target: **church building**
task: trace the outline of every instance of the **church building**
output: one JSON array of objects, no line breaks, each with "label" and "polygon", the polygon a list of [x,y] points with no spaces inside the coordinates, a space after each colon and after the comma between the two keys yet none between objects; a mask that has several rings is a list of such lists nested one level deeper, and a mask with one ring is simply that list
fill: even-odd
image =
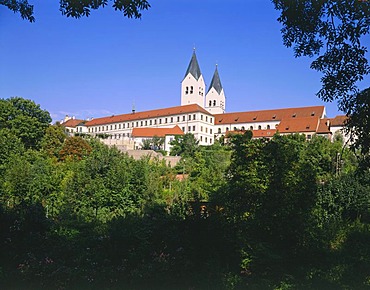
[{"label": "church building", "polygon": [[[169,152],[171,148],[170,143],[176,135],[192,133],[201,145],[212,145],[216,139],[237,132],[248,130],[252,130],[254,138],[259,138],[263,137],[270,138],[277,132],[283,134],[302,133],[309,139],[315,134],[322,135],[330,139],[336,131],[341,130],[337,123],[332,129],[331,120],[338,120],[338,117],[332,119],[326,118],[325,106],[317,106],[255,111],[226,113],[226,98],[224,89],[222,85],[217,65],[208,89],[205,82],[194,50],[191,59],[181,84],[181,106],[164,108],[140,112],[132,111],[131,113],[104,117],[82,122],[76,125],[76,121],[68,120],[61,124],[74,133],[83,133],[95,136],[104,136],[106,144],[126,146],[131,149],[141,149],[143,139],[156,136],[165,138],[165,150]],[[138,128],[145,128],[145,130],[138,130]]]}]

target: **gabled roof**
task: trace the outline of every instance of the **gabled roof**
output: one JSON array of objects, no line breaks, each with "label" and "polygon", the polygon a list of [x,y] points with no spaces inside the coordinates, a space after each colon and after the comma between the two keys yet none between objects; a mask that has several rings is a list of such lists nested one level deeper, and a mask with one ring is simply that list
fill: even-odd
[{"label": "gabled roof", "polygon": [[208,115],[212,115],[208,111],[196,104],[188,104],[190,105],[179,106],[161,109],[139,112],[119,115],[107,117],[97,118],[87,122],[84,124],[88,127],[91,126],[123,122],[140,120],[152,118],[162,117],[166,116],[167,117],[172,115],[192,113],[201,112]]},{"label": "gabled roof", "polygon": [[67,127],[71,127],[74,128],[78,125],[84,122],[84,120],[76,119],[70,119],[65,122],[61,123],[61,126]]},{"label": "gabled roof", "polygon": [[217,65],[216,64],[216,68],[207,93],[213,88],[220,94],[222,90],[222,86],[219,75],[217,67]]},{"label": "gabled roof", "polygon": [[326,134],[331,133],[331,132],[329,128],[330,124],[330,122],[328,122],[328,119],[320,119],[319,121],[319,125],[316,133],[321,134]]},{"label": "gabled roof", "polygon": [[179,126],[178,127],[177,125],[172,128],[133,128],[132,132],[132,136],[135,137],[153,137],[155,136],[160,137],[164,137],[167,135],[184,135],[183,131],[181,130]]},{"label": "gabled roof", "polygon": [[197,80],[200,78],[201,74],[200,68],[196,57],[195,51],[194,49],[192,57],[189,64],[188,68],[184,77],[185,78],[189,73]]},{"label": "gabled roof", "polygon": [[291,108],[268,110],[241,112],[219,114],[215,115],[215,125],[246,123],[266,122],[271,121],[280,121],[284,119],[291,118],[296,119],[304,117],[323,117],[325,110],[324,106],[313,106],[309,107]]},{"label": "gabled roof", "polygon": [[337,115],[336,117],[332,118],[329,119],[330,123],[330,126],[344,126],[345,122],[347,121],[348,117],[344,115]]},{"label": "gabled roof", "polygon": [[303,117],[301,118],[288,118],[281,120],[280,124],[276,127],[280,134],[281,133],[292,133],[313,132],[317,132],[319,126],[320,118],[318,117]]}]

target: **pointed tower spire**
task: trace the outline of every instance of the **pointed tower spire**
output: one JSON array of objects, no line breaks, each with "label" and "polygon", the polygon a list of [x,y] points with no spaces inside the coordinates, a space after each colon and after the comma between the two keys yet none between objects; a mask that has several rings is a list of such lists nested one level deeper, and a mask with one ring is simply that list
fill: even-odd
[{"label": "pointed tower spire", "polygon": [[195,51],[195,48],[193,48],[193,54],[191,59],[187,70],[184,79],[189,73],[197,80],[200,78],[201,74],[200,68],[198,63]]},{"label": "pointed tower spire", "polygon": [[221,83],[218,71],[218,66],[216,63],[216,66],[215,71],[208,90],[206,96],[206,108],[210,113],[215,114],[221,114],[225,112],[226,99],[225,95],[224,90]]},{"label": "pointed tower spire", "polygon": [[223,90],[219,75],[218,70],[218,66],[216,63],[216,66],[215,71],[208,90],[207,93],[213,88],[217,91],[218,94],[221,94],[222,88]]},{"label": "pointed tower spire", "polygon": [[197,104],[203,108],[204,108],[205,94],[205,85],[203,77],[199,66],[194,47],[191,60],[187,69],[184,77],[181,83],[181,105]]}]

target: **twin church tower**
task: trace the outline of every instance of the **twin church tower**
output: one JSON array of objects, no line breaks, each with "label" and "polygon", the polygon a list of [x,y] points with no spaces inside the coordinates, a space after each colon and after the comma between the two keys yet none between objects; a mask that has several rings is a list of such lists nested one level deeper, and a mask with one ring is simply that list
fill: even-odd
[{"label": "twin church tower", "polygon": [[214,74],[207,92],[206,91],[206,86],[196,57],[195,50],[194,51],[184,78],[181,84],[181,105],[197,104],[212,114],[221,114],[225,113],[225,108],[226,100],[224,92],[220,79],[217,67],[217,64]]}]

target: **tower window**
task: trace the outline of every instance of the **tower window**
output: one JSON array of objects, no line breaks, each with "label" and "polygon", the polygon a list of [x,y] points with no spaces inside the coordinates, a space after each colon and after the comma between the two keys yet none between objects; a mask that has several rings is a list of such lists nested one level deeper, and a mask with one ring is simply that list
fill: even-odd
[{"label": "tower window", "polygon": [[185,94],[188,94],[189,89],[190,88],[186,87],[185,92]]},{"label": "tower window", "polygon": [[209,107],[213,106],[212,105],[212,101],[210,99],[209,103]]},{"label": "tower window", "polygon": [[213,101],[213,106],[216,106],[216,100]]},{"label": "tower window", "polygon": [[193,94],[193,86],[191,86],[190,89],[190,94]]}]

